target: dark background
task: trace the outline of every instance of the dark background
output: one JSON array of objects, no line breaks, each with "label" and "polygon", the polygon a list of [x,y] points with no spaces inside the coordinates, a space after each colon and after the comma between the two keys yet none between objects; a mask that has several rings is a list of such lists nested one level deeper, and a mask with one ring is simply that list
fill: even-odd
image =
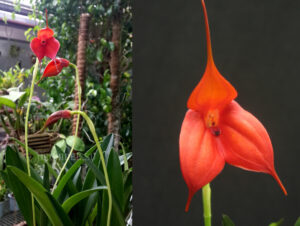
[{"label": "dark background", "polygon": [[[237,226],[263,226],[284,217],[286,226],[292,225],[300,215],[300,113],[300,1],[286,0],[261,1],[257,0],[207,0],[206,4],[210,23],[214,58],[217,66],[222,75],[232,83],[239,93],[237,101],[260,120],[268,130],[274,149],[275,167],[288,192],[288,197],[284,195],[271,175],[249,172],[227,165],[218,177],[211,183],[212,197],[213,225],[221,225],[221,214],[225,213],[230,216]],[[134,173],[134,226],[151,226],[203,225],[201,190],[194,196],[188,213],[183,212],[188,195],[187,188],[180,172],[178,142],[181,124],[187,109],[186,104],[188,97],[201,78],[205,68],[206,56],[204,21],[200,0],[150,0],[134,0],[134,78],[133,127]]]}]

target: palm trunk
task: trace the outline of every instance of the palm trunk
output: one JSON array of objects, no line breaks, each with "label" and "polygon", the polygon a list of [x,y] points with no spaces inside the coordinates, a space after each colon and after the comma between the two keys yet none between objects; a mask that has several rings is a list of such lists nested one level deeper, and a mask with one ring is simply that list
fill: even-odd
[{"label": "palm trunk", "polygon": [[[76,65],[77,65],[80,83],[80,84],[82,91],[82,97],[84,93],[85,77],[85,65],[86,61],[85,56],[85,50],[87,45],[88,33],[88,26],[90,15],[87,13],[82,13],[80,17],[80,23],[78,41],[77,57],[77,61]],[[75,103],[74,110],[78,110],[78,90],[77,83],[75,83]],[[75,135],[76,125],[78,115],[73,116],[72,132],[74,136]],[[78,131],[78,135],[76,136],[80,137],[81,126],[80,126]],[[78,125],[81,125],[81,121],[80,124]]]},{"label": "palm trunk", "polygon": [[112,41],[114,44],[114,49],[111,53],[110,64],[110,69],[111,75],[110,82],[110,86],[112,93],[112,109],[110,113],[108,113],[108,133],[113,133],[115,136],[114,147],[117,152],[120,140],[119,130],[120,130],[121,119],[120,96],[119,98],[120,82],[121,75],[120,70],[120,49],[121,33],[120,14],[116,13],[112,22]]}]

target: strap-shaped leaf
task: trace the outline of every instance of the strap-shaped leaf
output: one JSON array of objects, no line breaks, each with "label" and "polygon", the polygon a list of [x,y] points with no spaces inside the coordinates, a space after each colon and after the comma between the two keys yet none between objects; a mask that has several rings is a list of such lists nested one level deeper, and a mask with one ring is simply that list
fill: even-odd
[{"label": "strap-shaped leaf", "polygon": [[[80,159],[76,161],[68,171],[61,179],[58,185],[53,193],[53,196],[57,199],[65,186],[70,179],[71,179],[73,175],[77,170],[84,162],[82,159]],[[103,150],[107,150],[107,149],[111,148],[113,141],[113,135],[108,135],[101,144]],[[88,150],[84,156],[87,157],[91,155],[96,149],[96,147],[93,147],[89,150]]]},{"label": "strap-shaped leaf", "polygon": [[[117,221],[119,226],[125,226],[124,216],[123,215],[120,207],[118,204],[118,202],[114,196],[114,194],[112,194],[112,210],[113,216],[112,220],[115,221]],[[86,158],[84,158],[85,163],[88,165],[95,175],[96,178],[100,185],[105,185],[105,179],[103,174],[93,163],[90,159]],[[105,216],[107,217],[107,213],[103,213],[107,211],[103,211],[106,210],[107,210],[108,202],[108,200],[106,199],[107,202],[104,202],[102,206],[105,206],[105,209],[102,209],[101,216]],[[103,222],[107,222],[106,221],[105,217],[103,217],[104,221],[103,219]],[[105,196],[107,199],[107,194],[104,194],[104,198]]]},{"label": "strap-shaped leaf", "polygon": [[53,197],[57,199],[58,199],[59,196],[63,189],[71,178],[72,178],[73,175],[77,170],[84,162],[83,160],[79,159],[79,161],[78,159],[61,179],[58,185],[53,193]]},{"label": "strap-shaped leaf", "polygon": [[0,97],[0,106],[4,105],[10,108],[15,109],[16,109],[16,105],[13,101],[9,99],[4,97]]},{"label": "strap-shaped leaf", "polygon": [[20,182],[16,176],[12,173],[9,171],[5,170],[0,172],[2,177],[7,185],[13,193],[24,218],[29,226],[33,224],[32,215],[32,208],[31,197],[30,193],[24,184]]},{"label": "strap-shaped leaf", "polygon": [[56,201],[43,186],[25,173],[17,168],[12,166],[8,166],[7,169],[8,171],[13,173],[28,189],[34,196],[37,201],[41,207],[47,215],[52,224],[55,225],[59,226],[60,225],[64,226],[73,225],[68,215],[63,211],[61,207]]},{"label": "strap-shaped leaf", "polygon": [[77,204],[78,202],[87,197],[91,194],[97,191],[107,189],[107,187],[105,186],[98,186],[98,187],[80,192],[72,196],[65,201],[62,206],[66,213],[67,213],[71,210],[73,206]]}]

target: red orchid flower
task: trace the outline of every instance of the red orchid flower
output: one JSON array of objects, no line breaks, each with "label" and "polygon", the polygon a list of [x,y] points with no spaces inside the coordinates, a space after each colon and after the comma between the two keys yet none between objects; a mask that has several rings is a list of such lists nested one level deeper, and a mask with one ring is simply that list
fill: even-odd
[{"label": "red orchid flower", "polygon": [[62,70],[64,67],[68,67],[69,65],[69,61],[65,59],[61,58],[57,58],[55,59],[50,61],[47,65],[44,71],[42,76],[38,82],[36,83],[39,84],[42,79],[46,77],[50,77],[58,75]]},{"label": "red orchid flower", "polygon": [[72,116],[71,111],[67,110],[62,110],[55,112],[51,114],[45,123],[43,129],[41,130],[43,130],[49,126],[55,123],[60,119],[64,118],[65,119],[70,119]]},{"label": "red orchid flower", "polygon": [[205,72],[201,80],[192,93],[188,101],[187,105],[189,109],[186,114],[182,126],[180,136],[180,163],[183,176],[189,190],[189,195],[185,210],[188,211],[191,200],[194,194],[201,188],[213,180],[223,169],[225,162],[232,165],[246,170],[265,173],[272,175],[278,183],[285,195],[288,195],[276,172],[274,167],[273,150],[270,138],[265,128],[253,115],[246,111],[234,100],[237,96],[236,90],[219,72],[214,63],[212,53],[208,20],[204,0],[202,0],[202,4],[205,18],[207,46],[207,64]]},{"label": "red orchid flower", "polygon": [[48,27],[48,23],[47,10],[46,11],[46,28],[44,28],[38,31],[37,36],[37,37],[32,40],[30,44],[31,49],[38,58],[40,62],[43,58],[44,58],[44,56],[54,59],[55,58],[60,46],[60,43],[53,37],[54,33],[53,30]]}]

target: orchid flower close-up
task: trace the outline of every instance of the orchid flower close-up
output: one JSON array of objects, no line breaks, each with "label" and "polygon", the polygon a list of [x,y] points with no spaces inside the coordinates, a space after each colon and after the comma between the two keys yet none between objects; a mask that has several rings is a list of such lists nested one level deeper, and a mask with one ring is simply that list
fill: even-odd
[{"label": "orchid flower close-up", "polygon": [[274,177],[285,194],[287,193],[276,172],[274,166],[273,148],[267,131],[257,118],[245,110],[234,100],[237,96],[237,92],[233,86],[221,75],[216,67],[213,59],[212,52],[208,19],[204,1],[202,0],[202,4],[205,18],[207,46],[207,64],[204,75],[190,96],[187,105],[188,109],[183,122],[180,134],[180,163],[183,176],[189,190],[188,200],[186,206],[186,211],[188,211],[191,200],[194,194],[205,185],[209,183],[223,170],[225,163],[250,171],[266,173]]},{"label": "orchid flower close-up", "polygon": [[40,29],[37,34],[37,37],[33,38],[33,39],[30,44],[31,49],[40,61],[46,56],[54,60],[60,47],[60,44],[58,40],[57,40],[53,37],[54,33],[54,31],[48,27],[47,9],[46,12],[46,28]]}]

